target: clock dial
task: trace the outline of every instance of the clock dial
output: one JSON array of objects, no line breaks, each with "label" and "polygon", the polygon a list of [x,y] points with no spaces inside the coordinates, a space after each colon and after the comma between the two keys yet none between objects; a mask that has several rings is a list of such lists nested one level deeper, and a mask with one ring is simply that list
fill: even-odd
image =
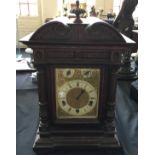
[{"label": "clock dial", "polygon": [[82,74],[84,78],[90,78],[92,75],[92,70],[90,69],[83,69],[81,70],[81,74]]},{"label": "clock dial", "polygon": [[82,68],[58,68],[55,73],[56,75],[56,115],[58,119],[73,118],[97,118],[98,114],[99,101],[99,97],[100,77],[100,69]]},{"label": "clock dial", "polygon": [[64,69],[63,74],[64,77],[69,78],[73,77],[74,73],[74,69]]},{"label": "clock dial", "polygon": [[59,89],[58,94],[59,94],[58,99],[58,104],[60,105],[61,109],[65,111],[67,113],[71,115],[76,116],[84,115],[91,111],[95,106],[97,102],[97,93],[95,88],[89,83],[85,81],[79,80],[73,80],[66,83]]}]

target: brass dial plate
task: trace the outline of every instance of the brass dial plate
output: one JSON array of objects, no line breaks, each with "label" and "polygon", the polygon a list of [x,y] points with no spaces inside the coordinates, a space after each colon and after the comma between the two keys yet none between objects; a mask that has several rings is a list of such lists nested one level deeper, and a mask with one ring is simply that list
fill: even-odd
[{"label": "brass dial plate", "polygon": [[98,116],[99,99],[100,77],[100,69],[96,68],[56,68],[55,70],[56,84],[56,116],[58,119],[77,118],[97,118]]}]

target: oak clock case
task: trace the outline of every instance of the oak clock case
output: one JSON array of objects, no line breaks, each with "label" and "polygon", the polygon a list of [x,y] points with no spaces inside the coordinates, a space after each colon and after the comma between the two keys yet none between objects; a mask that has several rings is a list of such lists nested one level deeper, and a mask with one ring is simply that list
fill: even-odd
[{"label": "oak clock case", "polygon": [[55,19],[42,26],[32,34],[26,37],[21,42],[33,49],[34,64],[38,73],[38,85],[39,115],[40,121],[35,143],[34,144],[34,151],[38,153],[58,148],[70,148],[74,147],[93,148],[118,147],[119,145],[118,141],[115,137],[116,133],[114,121],[115,111],[115,106],[116,86],[117,82],[116,75],[117,70],[121,64],[121,55],[127,51],[134,51],[135,43],[121,34],[109,24],[96,18],[85,20],[80,24],[78,23],[74,23],[67,18],[64,19]]},{"label": "oak clock case", "polygon": [[100,86],[100,69],[84,68],[57,68],[55,69],[55,73],[56,83],[55,81],[56,87],[56,118],[59,119],[87,119],[92,118],[97,119],[98,117],[99,104]]}]

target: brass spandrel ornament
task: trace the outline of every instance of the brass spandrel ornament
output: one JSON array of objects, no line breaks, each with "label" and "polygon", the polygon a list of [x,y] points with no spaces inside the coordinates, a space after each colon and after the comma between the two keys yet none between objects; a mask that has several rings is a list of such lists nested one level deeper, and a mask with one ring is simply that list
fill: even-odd
[{"label": "brass spandrel ornament", "polygon": [[100,74],[100,69],[84,68],[58,68],[55,70],[56,78],[56,115],[58,119],[75,118],[98,118],[99,96]]}]

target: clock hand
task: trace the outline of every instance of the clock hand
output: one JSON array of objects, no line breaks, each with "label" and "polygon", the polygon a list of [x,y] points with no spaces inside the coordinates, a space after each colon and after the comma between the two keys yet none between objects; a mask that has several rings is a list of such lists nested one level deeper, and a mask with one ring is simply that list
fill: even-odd
[{"label": "clock hand", "polygon": [[86,90],[82,89],[78,96],[77,95],[76,100],[79,100],[82,95],[83,95],[85,91]]}]

